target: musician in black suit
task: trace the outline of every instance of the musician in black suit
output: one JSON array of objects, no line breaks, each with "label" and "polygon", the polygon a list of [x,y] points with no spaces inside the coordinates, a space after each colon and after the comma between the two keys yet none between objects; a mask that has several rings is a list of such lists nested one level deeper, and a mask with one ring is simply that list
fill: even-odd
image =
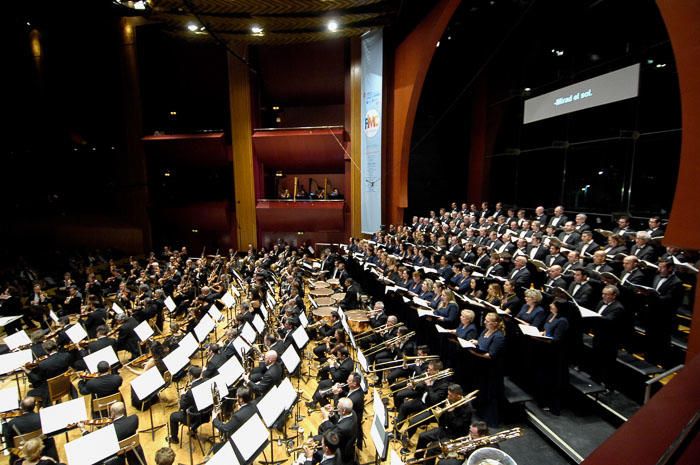
[{"label": "musician in black suit", "polygon": [[619,291],[616,286],[608,285],[602,289],[602,299],[594,309],[601,317],[596,319],[594,330],[593,346],[594,362],[592,368],[592,377],[604,384],[612,384],[612,375],[619,345],[625,338],[632,325],[631,319],[623,305],[618,301]]},{"label": "musician in black suit", "polygon": [[213,343],[208,345],[208,352],[209,358],[202,376],[206,379],[212,378],[218,374],[218,369],[225,363],[227,359],[221,351],[220,347],[217,343]]},{"label": "musician in black suit", "polygon": [[96,331],[98,327],[105,325],[107,315],[107,311],[102,307],[100,307],[96,297],[90,296],[88,299],[86,314],[87,314],[81,321],[87,333],[89,338],[96,338]]},{"label": "musician in black suit", "polygon": [[120,323],[117,340],[117,350],[127,350],[131,355],[131,360],[139,356],[139,339],[134,330],[140,323],[133,317],[127,317],[126,314],[119,314],[116,318],[118,323]]},{"label": "musician in black suit", "polygon": [[259,396],[264,396],[273,386],[277,386],[282,380],[283,376],[283,370],[281,366],[278,362],[278,353],[270,349],[264,356],[265,369],[261,379],[256,382],[251,381],[247,374],[243,375],[243,379],[248,385],[252,392]]},{"label": "musician in black suit", "polygon": [[534,234],[531,240],[531,244],[527,252],[528,257],[535,260],[544,261],[546,257],[548,252],[546,248],[541,244],[542,240],[541,234]]},{"label": "musician in black suit", "polygon": [[567,223],[568,219],[564,213],[564,209],[561,205],[554,208],[554,214],[545,225],[549,226],[553,226],[557,228],[561,228]]},{"label": "musician in black suit", "polygon": [[256,409],[255,405],[252,401],[252,392],[247,388],[238,388],[236,391],[236,396],[238,408],[231,416],[229,420],[226,422],[221,421],[217,416],[215,411],[215,417],[213,421],[213,426],[227,437],[233,433],[256,413]]},{"label": "musician in black suit", "polygon": [[345,397],[338,400],[337,406],[338,414],[331,414],[331,409],[329,405],[322,409],[324,420],[319,426],[318,430],[319,434],[314,438],[318,441],[324,435],[330,432],[338,435],[338,447],[341,452],[341,465],[352,465],[355,461],[355,448],[357,435],[357,431],[359,427],[358,419],[353,409],[353,403],[351,399]]},{"label": "musician in black suit", "polygon": [[98,398],[107,396],[118,393],[123,381],[119,374],[114,374],[110,373],[110,364],[106,361],[100,361],[97,366],[98,376],[94,378],[82,379],[78,382],[78,390],[83,395],[91,395],[91,398]]},{"label": "musician in black suit", "polygon": [[552,265],[548,270],[548,278],[546,282],[545,280],[544,287],[546,292],[551,292],[551,289],[557,288],[559,287],[565,289],[567,288],[566,281],[561,277],[562,271],[562,267],[558,265]]},{"label": "musician in black suit", "polygon": [[560,246],[552,243],[549,247],[549,255],[546,256],[544,262],[547,267],[551,267],[553,265],[559,265],[563,267],[565,266],[567,260],[564,256],[560,254]]},{"label": "musician in black suit", "polygon": [[328,403],[327,397],[331,394],[333,384],[346,382],[347,378],[353,370],[354,366],[354,361],[350,358],[348,349],[344,347],[337,350],[337,360],[330,359],[324,363],[328,364],[328,369],[322,371],[326,373],[327,378],[319,381],[316,391],[313,395],[312,400],[306,403],[308,408],[314,408],[317,403],[324,405]]},{"label": "musician in black suit", "polygon": [[377,301],[374,305],[372,310],[368,314],[369,320],[369,324],[371,328],[376,328],[382,326],[384,326],[387,322],[388,317],[384,310],[384,303],[381,301]]},{"label": "musician in black suit", "polygon": [[581,235],[581,240],[578,245],[576,250],[580,253],[581,257],[585,259],[593,254],[600,249],[599,245],[593,241],[593,233],[589,230],[585,230]]},{"label": "musician in black suit", "polygon": [[357,372],[351,372],[346,381],[346,386],[339,384],[334,385],[331,392],[336,400],[336,406],[338,399],[345,397],[349,398],[352,402],[354,412],[358,421],[357,442],[358,449],[362,449],[363,438],[362,423],[364,414],[365,394],[361,386],[361,375]]},{"label": "musician in black suit", "polygon": [[304,449],[305,458],[304,465],[341,465],[341,457],[339,457],[337,453],[340,439],[338,434],[329,430],[321,436],[322,446],[320,453],[307,445],[304,445]]},{"label": "musician in black suit", "polygon": [[648,361],[655,363],[663,363],[668,352],[672,331],[673,317],[683,301],[683,282],[675,275],[675,267],[671,261],[659,260],[658,265],[658,273],[653,280],[652,287],[655,291],[639,290],[647,295],[646,299],[641,309],[640,314],[641,321],[646,331],[645,342]]},{"label": "musician in black suit", "polygon": [[[459,438],[468,434],[472,416],[472,407],[467,403],[446,411],[438,418],[438,427],[430,429],[420,434],[418,440],[416,449],[425,449],[432,442]],[[462,388],[459,384],[453,383],[448,385],[447,396],[447,405],[442,405],[441,408],[446,409],[452,404],[463,401],[463,392]],[[440,451],[438,447],[429,447],[422,456],[427,457],[438,455]],[[434,463],[434,460],[428,460],[423,463],[430,464]]]},{"label": "musician in black suit", "polygon": [[[138,435],[139,419],[136,414],[126,416],[126,411],[124,403],[120,402],[116,402],[110,406],[110,417],[113,421],[112,423],[114,427],[118,440],[121,441],[137,434]],[[139,445],[134,451],[129,451],[126,455],[126,459],[129,465],[139,465],[146,462],[142,447]],[[136,455],[136,453],[141,458],[140,462]]]},{"label": "musician in black suit", "polygon": [[[20,404],[20,408],[22,412],[20,416],[10,419],[3,428],[3,434],[6,447],[11,448],[9,464],[13,464],[18,457],[13,452],[14,445],[13,441],[16,436],[42,429],[39,413],[35,412],[36,403],[35,398],[30,396],[21,400]],[[51,457],[58,461],[58,455],[53,437],[47,437],[44,441],[44,448],[43,455]]]},{"label": "musician in black suit", "polygon": [[[170,432],[169,443],[178,443],[179,424],[187,424],[187,410],[195,408],[195,404],[192,389],[205,381],[201,376],[202,372],[201,368],[196,366],[192,366],[187,370],[190,377],[190,388],[180,397],[179,404],[179,410],[175,412],[171,413],[169,421]],[[201,416],[195,424],[189,426],[193,430],[205,421]]]},{"label": "musician in black suit", "polygon": [[355,282],[349,277],[345,279],[345,296],[339,305],[343,310],[350,309],[354,309],[359,308],[360,302],[360,295],[361,291],[359,285]]},{"label": "musician in black suit", "polygon": [[45,401],[48,400],[48,387],[47,380],[55,377],[64,373],[70,368],[72,361],[72,356],[66,352],[57,352],[57,343],[53,340],[47,340],[42,345],[49,357],[38,363],[37,366],[28,373],[28,377],[33,387],[28,393],[29,396],[35,397],[39,397]]},{"label": "musician in black suit", "polygon": [[635,245],[631,246],[630,254],[636,256],[639,260],[643,260],[652,263],[656,262],[657,256],[657,250],[651,245],[649,243],[651,239],[650,234],[646,231],[637,231],[635,239]]}]

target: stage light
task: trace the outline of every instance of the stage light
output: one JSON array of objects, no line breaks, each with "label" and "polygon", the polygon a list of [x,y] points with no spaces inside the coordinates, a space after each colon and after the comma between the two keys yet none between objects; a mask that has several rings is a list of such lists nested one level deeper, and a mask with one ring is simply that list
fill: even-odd
[{"label": "stage light", "polygon": [[440,44],[440,42],[439,40],[436,44],[436,48],[439,48]]},{"label": "stage light", "polygon": [[524,92],[530,92],[531,90],[531,88],[530,87],[526,87],[522,90],[524,90]]},{"label": "stage light", "polygon": [[190,32],[196,32],[199,28],[196,24],[192,23],[188,23],[187,28]]},{"label": "stage light", "polygon": [[251,32],[256,35],[262,35],[263,33],[263,29],[261,26],[257,25],[253,25],[251,28]]},{"label": "stage light", "polygon": [[337,21],[335,20],[330,20],[327,24],[327,29],[332,32],[333,32],[337,31],[339,26]]},{"label": "stage light", "polygon": [[656,68],[659,69],[664,68],[668,65],[665,63],[658,63],[657,65],[656,63]]},{"label": "stage light", "polygon": [[556,56],[559,57],[563,56],[565,52],[563,51],[565,50],[557,49],[551,49],[551,53]]},{"label": "stage light", "polygon": [[281,108],[278,106],[274,106],[271,108],[275,111],[277,111]]}]

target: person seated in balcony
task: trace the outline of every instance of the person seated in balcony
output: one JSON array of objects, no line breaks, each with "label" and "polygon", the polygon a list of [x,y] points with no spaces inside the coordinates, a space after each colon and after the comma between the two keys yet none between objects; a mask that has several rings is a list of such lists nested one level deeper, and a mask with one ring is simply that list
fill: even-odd
[{"label": "person seated in balcony", "polygon": [[280,194],[279,197],[282,199],[289,199],[291,198],[291,194],[289,190],[290,189],[284,188]]},{"label": "person seated in balcony", "polygon": [[303,187],[304,186],[299,186],[296,193],[296,199],[299,200],[304,200],[308,199],[308,194]]},{"label": "person seated in balcony", "polygon": [[330,200],[338,200],[343,198],[342,193],[341,195],[338,189],[339,188],[333,188],[331,192],[328,197],[329,197]]}]

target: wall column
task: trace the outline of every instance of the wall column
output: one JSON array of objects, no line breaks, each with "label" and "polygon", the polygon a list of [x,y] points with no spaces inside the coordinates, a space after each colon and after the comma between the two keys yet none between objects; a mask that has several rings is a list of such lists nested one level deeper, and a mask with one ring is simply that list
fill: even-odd
[{"label": "wall column", "polygon": [[[257,236],[255,186],[255,179],[253,165],[251,89],[250,84],[250,72],[247,66],[231,54],[227,54],[228,59],[229,93],[231,129],[236,210],[237,240],[239,250],[245,250],[250,243],[257,248]],[[248,49],[246,45],[240,45],[233,48],[240,56],[247,57]]]}]

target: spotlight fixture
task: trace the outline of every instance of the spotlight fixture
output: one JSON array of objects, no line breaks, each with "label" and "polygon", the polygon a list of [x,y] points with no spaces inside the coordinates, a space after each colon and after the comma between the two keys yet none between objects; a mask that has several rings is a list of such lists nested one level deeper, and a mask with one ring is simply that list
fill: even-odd
[{"label": "spotlight fixture", "polygon": [[330,20],[327,24],[327,28],[330,32],[334,32],[338,30],[339,25],[337,21],[335,20]]},{"label": "spotlight fixture", "polygon": [[664,68],[668,65],[665,63],[658,63],[654,66],[659,69]]},{"label": "spotlight fixture", "polygon": [[276,105],[272,107],[272,110],[277,111],[281,108],[280,107]]},{"label": "spotlight fixture", "polygon": [[263,31],[264,31],[262,27],[258,25],[253,25],[251,28],[251,32],[256,35],[263,35]]},{"label": "spotlight fixture", "polygon": [[440,44],[440,42],[439,40],[436,44],[436,48],[439,48]]},{"label": "spotlight fixture", "polygon": [[563,56],[565,52],[561,49],[557,49],[553,48],[552,50],[551,48],[551,53],[555,56],[559,57]]},{"label": "spotlight fixture", "polygon": [[191,32],[196,32],[199,28],[197,25],[191,22],[187,24],[187,29]]},{"label": "spotlight fixture", "polygon": [[531,92],[532,89],[530,87],[526,87],[522,90],[524,90],[524,92]]}]

